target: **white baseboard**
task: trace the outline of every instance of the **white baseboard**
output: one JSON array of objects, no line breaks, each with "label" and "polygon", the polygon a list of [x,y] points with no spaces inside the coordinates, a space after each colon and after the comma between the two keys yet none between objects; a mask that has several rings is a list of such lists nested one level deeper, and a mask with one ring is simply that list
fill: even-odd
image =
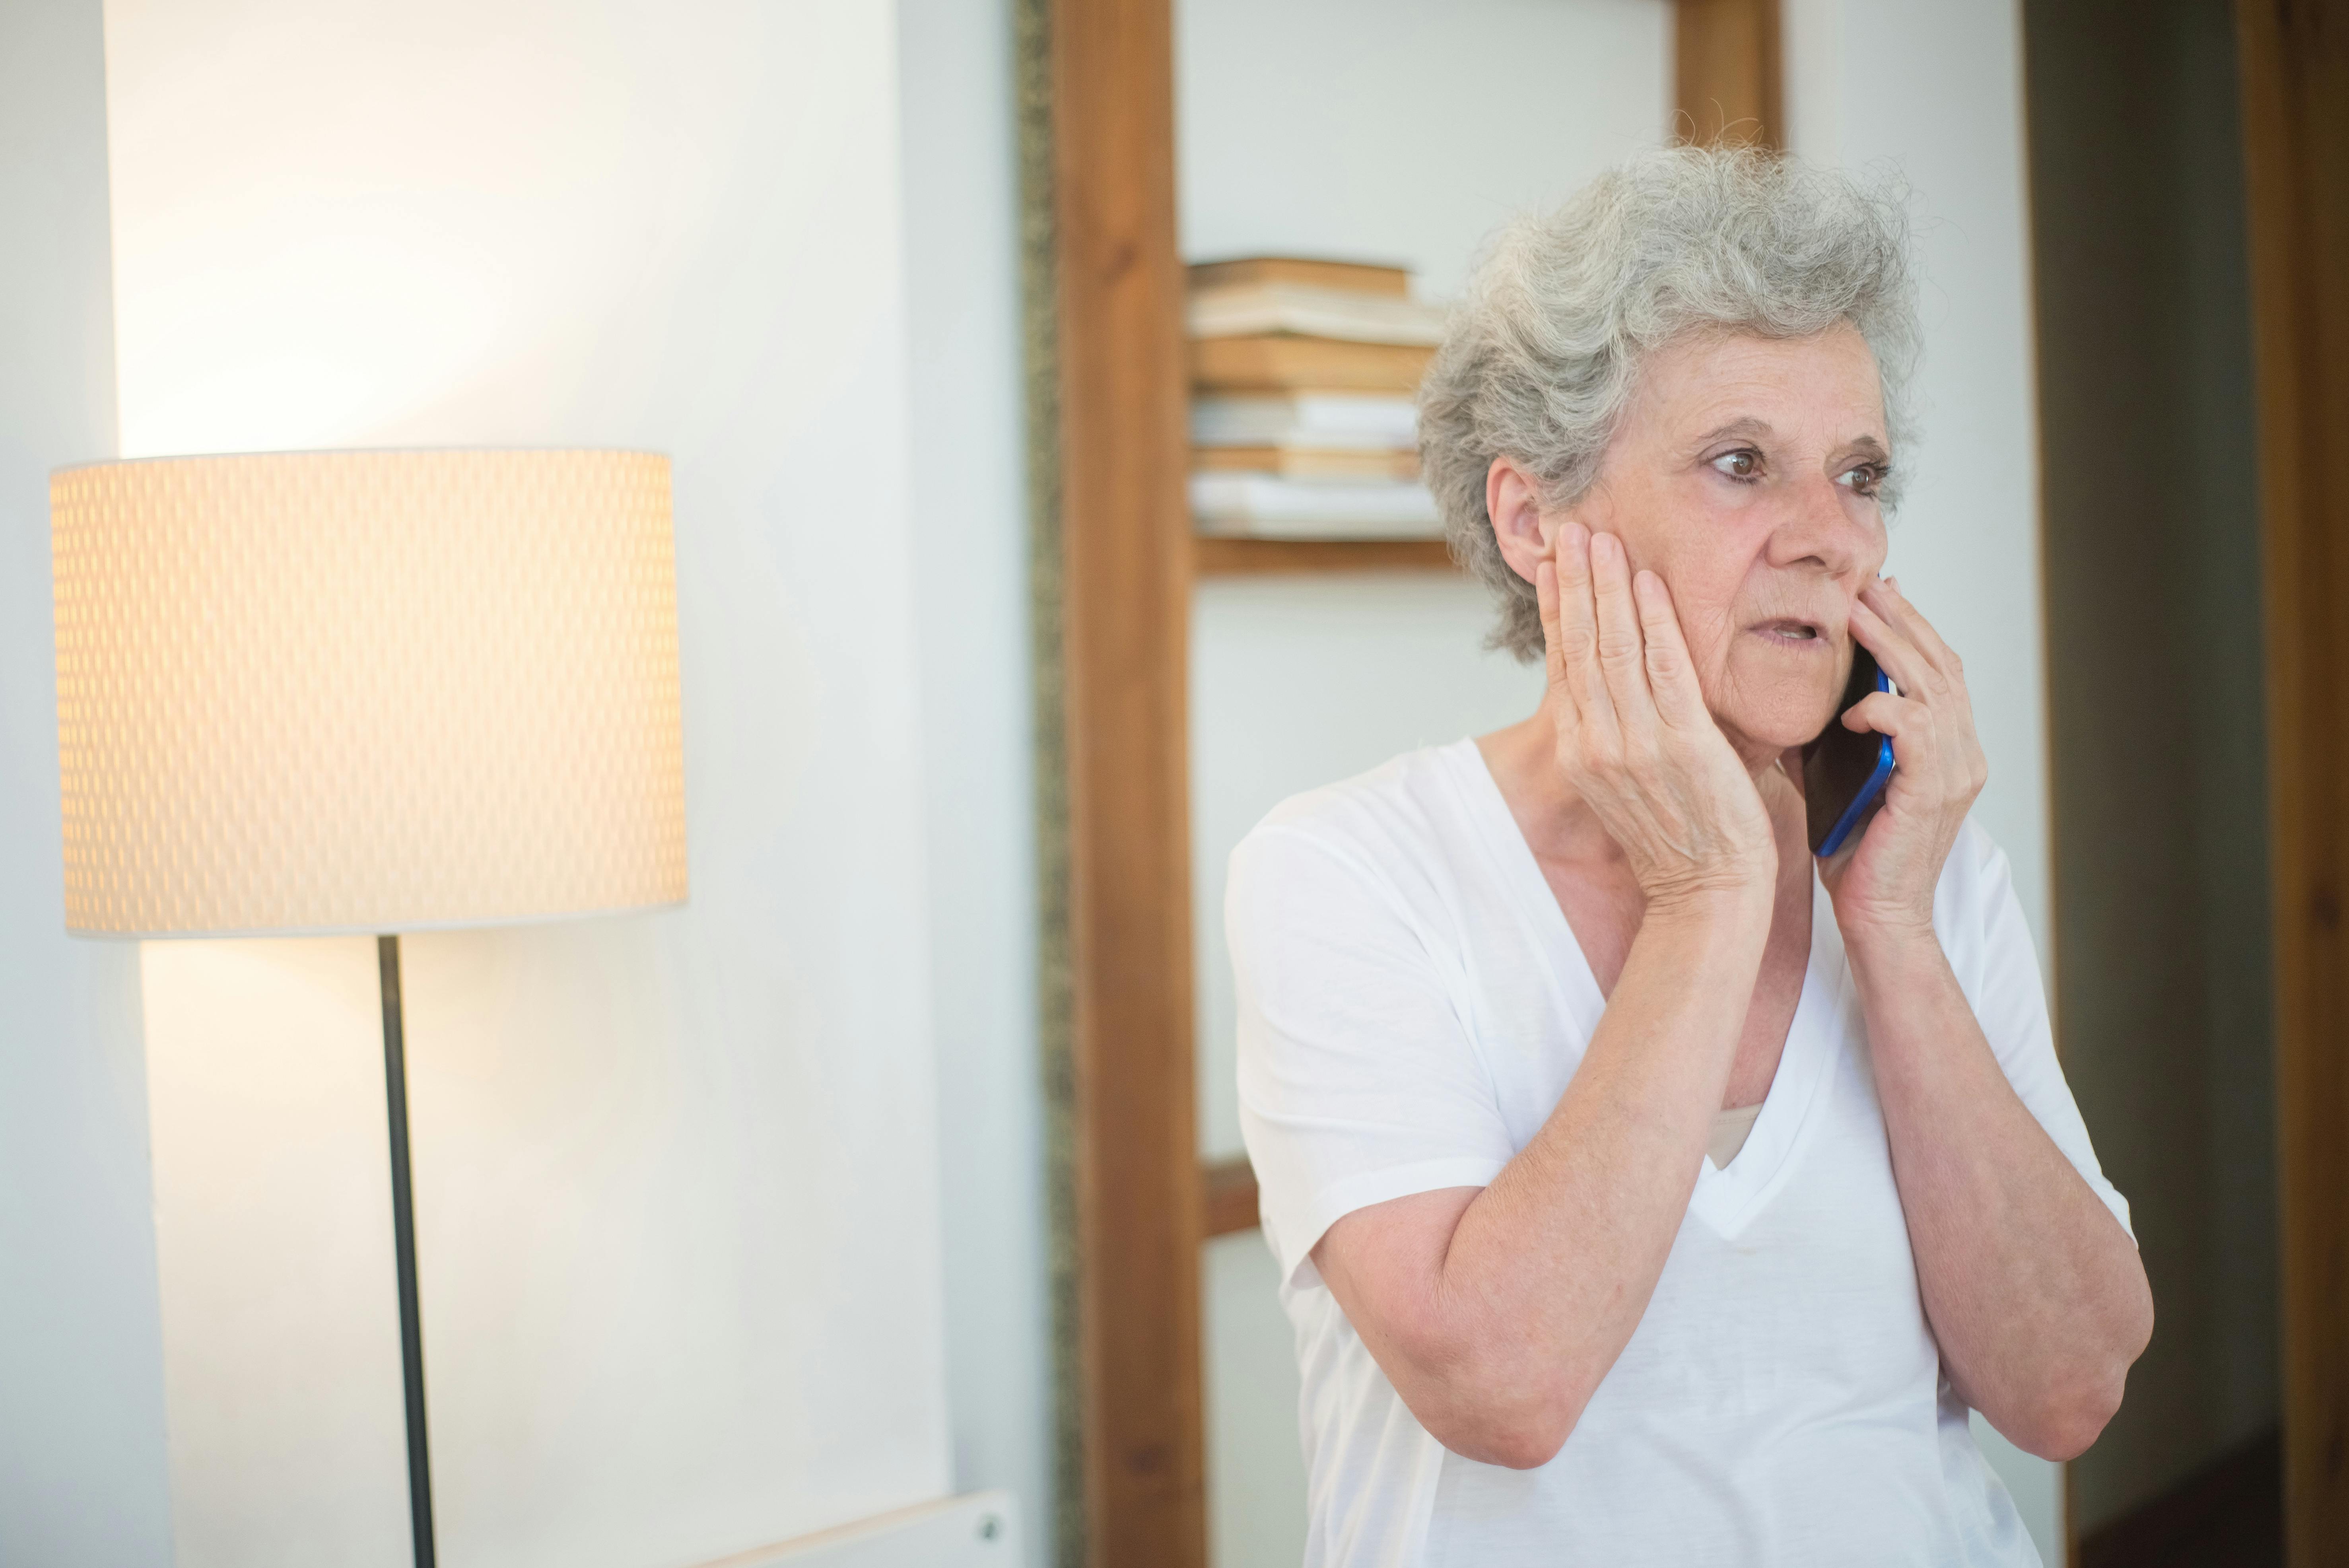
[{"label": "white baseboard", "polygon": [[703,1568],[1015,1568],[1022,1560],[1018,1500],[1008,1491],[988,1491],[918,1505],[727,1557]]}]

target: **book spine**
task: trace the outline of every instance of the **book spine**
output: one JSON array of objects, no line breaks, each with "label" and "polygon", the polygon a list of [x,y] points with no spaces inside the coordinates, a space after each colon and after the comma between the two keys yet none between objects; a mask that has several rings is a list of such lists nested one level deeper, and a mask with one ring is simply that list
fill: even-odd
[{"label": "book spine", "polygon": [[1274,336],[1244,336],[1195,340],[1190,346],[1192,379],[1198,389],[1217,392],[1325,389],[1408,393],[1415,388],[1434,351],[1429,347]]},{"label": "book spine", "polygon": [[1223,262],[1192,263],[1186,271],[1193,288],[1272,284],[1296,284],[1393,298],[1408,297],[1409,273],[1401,267],[1295,258],[1252,258]]}]

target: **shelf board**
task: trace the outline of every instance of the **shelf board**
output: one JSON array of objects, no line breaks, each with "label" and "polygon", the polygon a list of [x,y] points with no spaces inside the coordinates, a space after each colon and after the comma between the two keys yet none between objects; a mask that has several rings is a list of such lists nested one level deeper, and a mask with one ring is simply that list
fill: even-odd
[{"label": "shelf board", "polygon": [[1200,576],[1220,576],[1395,571],[1454,571],[1447,544],[1440,540],[1352,540],[1307,541],[1197,536],[1194,542],[1194,570]]},{"label": "shelf board", "polygon": [[1249,1161],[1243,1156],[1234,1159],[1202,1163],[1201,1175],[1204,1191],[1205,1233],[1208,1238],[1256,1229],[1258,1224],[1258,1187]]}]

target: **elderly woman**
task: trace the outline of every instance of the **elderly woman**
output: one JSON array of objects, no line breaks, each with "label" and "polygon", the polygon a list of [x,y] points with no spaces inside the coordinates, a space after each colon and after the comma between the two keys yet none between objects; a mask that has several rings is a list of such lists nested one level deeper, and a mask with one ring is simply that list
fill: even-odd
[{"label": "elderly woman", "polygon": [[[1970,1408],[2029,1452],[2066,1459],[2095,1439],[2151,1330],[2150,1300],[2120,1197],[2103,1178],[2054,1054],[2039,974],[2004,858],[1967,816],[1986,775],[1960,659],[1880,569],[1916,329],[1902,205],[1847,179],[1752,153],[1673,150],[1634,159],[1551,217],[1506,231],[1484,263],[1422,393],[1423,452],[1456,551],[1499,598],[1498,645],[1547,664],[1540,709],[1515,727],[1413,755],[1280,806],[1235,851],[1226,915],[1240,996],[1241,1113],[1302,1363],[1312,1565],[2031,1564],[2034,1550],[1969,1435]],[[1889,737],[1898,762],[1880,809],[1831,861],[1809,854],[1796,749],[1833,722]],[[1857,644],[1897,684],[1837,715]]]}]

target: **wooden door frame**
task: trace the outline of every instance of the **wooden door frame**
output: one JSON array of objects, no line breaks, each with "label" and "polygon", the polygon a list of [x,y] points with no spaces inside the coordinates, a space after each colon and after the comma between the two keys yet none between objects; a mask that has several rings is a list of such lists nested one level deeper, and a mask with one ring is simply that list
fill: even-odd
[{"label": "wooden door frame", "polygon": [[2282,1281],[2286,1560],[2296,1568],[2349,1562],[2349,930],[2342,913],[2349,890],[2349,502],[2334,469],[2349,457],[2349,311],[2340,294],[2349,272],[2349,7],[2345,0],[2237,0],[2264,556]]},{"label": "wooden door frame", "polygon": [[1018,0],[1030,390],[1038,701],[1043,1026],[1051,1148],[1059,1429],[1055,1560],[1066,1568],[1202,1568],[1206,1557],[1198,1273],[1202,1222],[1195,1124],[1186,696],[1190,536],[1183,274],[1175,226],[1172,0]]},{"label": "wooden door frame", "polygon": [[[1188,509],[1183,275],[1175,221],[1173,0],[1015,0],[1022,186],[1038,754],[1041,1029],[1050,1129],[1058,1427],[1054,1559],[1064,1568],[1204,1568],[1206,1553],[1199,1255],[1206,1234],[1254,1223],[1255,1186],[1244,1165],[1203,1172],[1195,1146],[1187,742],[1187,629],[1195,556]],[[1682,131],[1779,142],[1777,0],[1680,0],[1674,32]],[[1205,562],[1211,571],[1287,569],[1292,554],[1226,551]],[[1426,566],[1430,552],[1361,551],[1352,566]]]}]

